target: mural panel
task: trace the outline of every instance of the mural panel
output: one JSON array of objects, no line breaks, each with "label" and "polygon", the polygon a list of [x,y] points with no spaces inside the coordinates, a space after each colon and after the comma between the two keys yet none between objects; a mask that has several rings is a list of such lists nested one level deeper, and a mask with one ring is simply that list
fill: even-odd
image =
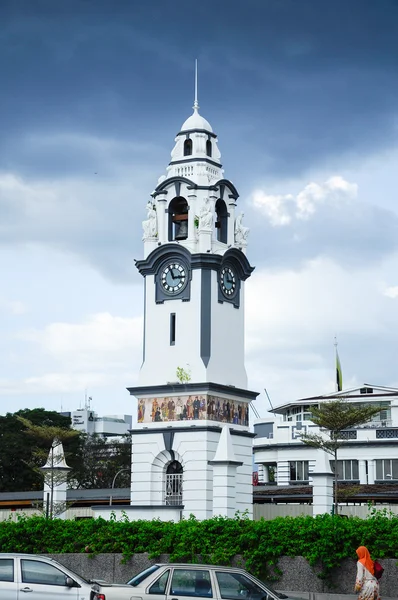
[{"label": "mural panel", "polygon": [[249,422],[249,410],[247,402],[237,402],[216,396],[210,395],[192,395],[186,396],[140,399],[138,402],[138,413],[137,417],[138,423],[142,423],[197,420],[208,420],[248,426]]}]

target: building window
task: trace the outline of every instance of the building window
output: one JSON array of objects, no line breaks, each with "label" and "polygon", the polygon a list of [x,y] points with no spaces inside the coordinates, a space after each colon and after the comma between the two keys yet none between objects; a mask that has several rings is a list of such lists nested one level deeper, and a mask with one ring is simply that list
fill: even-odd
[{"label": "building window", "polygon": [[171,313],[170,316],[170,345],[175,345],[176,335],[176,313]]},{"label": "building window", "polygon": [[168,210],[169,218],[169,241],[180,240],[185,240],[188,236],[188,204],[184,197],[176,197],[170,202]]},{"label": "building window", "polygon": [[[337,466],[338,480],[342,481],[349,480],[359,480],[358,460],[337,460]],[[330,463],[332,471],[334,472],[334,462],[332,459]]]},{"label": "building window", "polygon": [[189,138],[187,138],[184,142],[184,156],[187,156],[192,155],[192,140]]},{"label": "building window", "polygon": [[309,465],[308,461],[290,461],[290,481],[308,481],[309,477]]},{"label": "building window", "polygon": [[398,480],[398,459],[376,459],[376,480],[384,480],[389,481],[394,480]]},{"label": "building window", "polygon": [[288,422],[297,421],[310,421],[312,417],[311,410],[311,406],[307,405],[299,406],[288,409],[284,415],[283,414],[284,421],[290,421]]},{"label": "building window", "polygon": [[228,225],[228,214],[226,204],[224,200],[218,199],[215,206],[216,216],[216,220],[215,225],[217,232],[217,240],[223,243],[227,243],[227,237],[228,233],[227,229]]},{"label": "building window", "polygon": [[167,467],[166,471],[165,500],[165,505],[182,505],[183,466],[177,461],[172,461]]},{"label": "building window", "polygon": [[212,142],[208,139],[206,143],[206,152],[207,156],[211,157],[212,155]]}]

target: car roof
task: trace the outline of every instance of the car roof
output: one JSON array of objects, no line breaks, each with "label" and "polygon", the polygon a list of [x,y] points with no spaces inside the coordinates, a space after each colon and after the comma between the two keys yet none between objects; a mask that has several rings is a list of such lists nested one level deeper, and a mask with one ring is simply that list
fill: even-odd
[{"label": "car roof", "polygon": [[228,570],[239,571],[243,571],[247,572],[243,568],[211,564],[193,563],[156,563],[157,566],[162,567],[164,566],[169,567],[178,567],[193,568],[191,567],[198,568],[210,568],[215,569],[213,568]]},{"label": "car roof", "polygon": [[27,553],[17,553],[8,552],[4,553],[0,553],[0,557],[7,557],[5,556],[12,557],[20,557],[39,558],[44,558],[48,560],[54,560],[53,558],[43,555],[39,554]]}]

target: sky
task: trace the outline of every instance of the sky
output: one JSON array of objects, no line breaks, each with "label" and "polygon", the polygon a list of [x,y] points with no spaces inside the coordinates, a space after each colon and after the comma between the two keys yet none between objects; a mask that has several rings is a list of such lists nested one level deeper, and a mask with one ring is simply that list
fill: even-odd
[{"label": "sky", "polygon": [[192,111],[195,58],[199,63],[199,110],[217,133],[226,177],[237,187],[246,225],[250,227],[248,258],[257,269],[246,283],[246,364],[250,389],[260,393],[255,405],[261,417],[270,417],[267,390],[272,406],[335,390],[335,336],[338,341],[344,388],[363,384],[398,386],[397,358],[398,288],[398,100],[398,2],[394,0],[203,0],[199,2],[147,0],[1,0],[0,17],[0,414],[26,408],[44,407],[49,410],[74,410],[84,405],[86,395],[92,397],[91,407],[100,414],[135,414],[136,404],[125,389],[136,384],[141,361],[143,309],[143,282],[133,262],[143,256],[141,224],[149,197],[168,164],[176,133]]}]

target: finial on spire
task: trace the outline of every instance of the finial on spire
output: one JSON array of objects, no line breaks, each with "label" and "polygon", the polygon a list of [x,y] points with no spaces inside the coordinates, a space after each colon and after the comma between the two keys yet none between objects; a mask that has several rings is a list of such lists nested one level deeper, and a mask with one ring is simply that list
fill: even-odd
[{"label": "finial on spire", "polygon": [[195,60],[195,92],[194,103],[193,107],[194,111],[198,111],[199,107],[198,100],[198,62],[196,58]]}]

